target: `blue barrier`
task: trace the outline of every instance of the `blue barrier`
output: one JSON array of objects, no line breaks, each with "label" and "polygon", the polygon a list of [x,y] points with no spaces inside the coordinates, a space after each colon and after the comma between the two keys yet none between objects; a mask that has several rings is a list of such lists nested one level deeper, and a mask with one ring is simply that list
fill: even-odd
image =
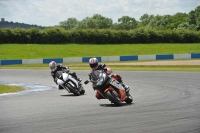
[{"label": "blue barrier", "polygon": [[200,53],[195,53],[197,54],[191,54],[191,58],[193,59],[194,58],[200,58]]},{"label": "blue barrier", "polygon": [[168,54],[164,55],[156,55],[156,60],[163,60],[170,59],[174,59],[174,58],[173,54]]},{"label": "blue barrier", "polygon": [[55,61],[57,63],[63,63],[63,58],[50,58],[48,59],[43,59],[43,64],[48,64],[52,61]]},{"label": "blue barrier", "polygon": [[18,64],[22,64],[22,60],[1,60],[1,63],[0,64],[3,65],[9,65]]},{"label": "blue barrier", "polygon": [[138,60],[138,56],[120,56],[120,61],[127,61],[134,60]]},{"label": "blue barrier", "polygon": [[[200,53],[192,53],[190,54],[168,54],[150,55],[143,55],[125,56],[101,56],[95,58],[97,58],[99,62],[105,61],[109,62],[116,61],[128,61],[145,60],[162,60],[177,59],[196,59],[200,58]],[[69,58],[55,58],[39,59],[28,59],[10,60],[0,60],[0,66],[3,65],[21,64],[39,64],[44,63],[42,64],[47,64],[53,60],[57,62],[58,63],[67,63],[71,61],[77,61],[77,57],[75,58],[71,58],[70,57],[68,61],[67,59]],[[79,59],[78,62],[89,62],[89,59],[92,57],[80,57],[80,61]]]}]

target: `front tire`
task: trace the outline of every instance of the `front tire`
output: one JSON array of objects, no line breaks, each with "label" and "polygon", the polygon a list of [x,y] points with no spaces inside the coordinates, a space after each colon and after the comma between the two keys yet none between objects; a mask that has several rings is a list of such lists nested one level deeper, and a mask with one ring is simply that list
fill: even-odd
[{"label": "front tire", "polygon": [[133,100],[132,96],[130,94],[126,96],[128,96],[128,98],[124,101],[128,104],[131,104]]},{"label": "front tire", "polygon": [[81,86],[80,94],[83,95],[85,93],[85,89]]},{"label": "front tire", "polygon": [[105,95],[106,95],[109,100],[115,104],[115,105],[120,106],[122,105],[122,102],[119,97],[118,93],[115,92],[117,91],[107,91]]},{"label": "front tire", "polygon": [[74,87],[69,84],[67,84],[67,87],[70,91],[71,92],[76,96],[79,96],[80,94],[79,90],[78,89]]}]

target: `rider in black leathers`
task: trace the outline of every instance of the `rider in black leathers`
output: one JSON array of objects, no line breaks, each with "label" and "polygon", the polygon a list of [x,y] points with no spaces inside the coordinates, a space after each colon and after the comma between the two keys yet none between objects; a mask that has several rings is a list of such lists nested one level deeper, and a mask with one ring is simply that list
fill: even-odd
[{"label": "rider in black leathers", "polygon": [[[91,71],[99,70],[103,70],[107,73],[111,74],[112,73],[112,69],[110,68],[105,64],[100,64],[98,63],[98,59],[96,58],[90,58],[89,62],[90,68],[93,70]],[[130,89],[129,86],[125,85],[122,80],[122,77],[118,74],[112,74],[112,76],[120,82],[125,89],[126,93],[129,95],[129,94]],[[102,99],[104,98],[100,95],[98,91],[97,90],[95,97],[98,99]],[[89,77],[91,81],[91,76],[89,73]]]},{"label": "rider in black leathers", "polygon": [[[69,67],[65,66],[61,65],[63,64],[59,64],[57,65],[55,61],[51,61],[49,64],[49,66],[51,70],[51,74],[55,83],[57,84],[56,72],[58,71],[62,71],[67,73],[73,76],[74,77],[76,77],[74,78],[80,82],[81,82],[81,79],[77,77],[76,73],[74,72],[70,72],[70,71]],[[60,87],[59,85],[59,89],[62,89]]]}]

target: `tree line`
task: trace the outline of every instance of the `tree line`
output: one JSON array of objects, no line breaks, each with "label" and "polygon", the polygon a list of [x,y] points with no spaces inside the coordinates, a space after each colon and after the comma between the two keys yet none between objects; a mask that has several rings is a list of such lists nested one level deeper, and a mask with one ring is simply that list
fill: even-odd
[{"label": "tree line", "polygon": [[87,44],[123,44],[127,43],[131,44],[140,43],[200,43],[200,5],[194,10],[190,11],[188,14],[184,13],[177,13],[173,15],[166,15],[162,16],[158,15],[154,16],[154,15],[145,14],[140,17],[140,21],[136,21],[135,19],[128,16],[123,16],[119,18],[117,23],[113,23],[112,19],[104,17],[100,14],[96,14],[91,17],[87,17],[79,22],[76,18],[69,18],[65,21],[60,22],[59,25],[52,27],[47,27],[43,28],[33,27],[27,29],[22,27],[14,28],[0,28],[0,44],[13,43],[28,44],[26,43],[37,44],[66,44],[70,43]]},{"label": "tree line", "polygon": [[[80,21],[77,19],[72,17],[58,23],[60,24],[51,27],[62,27],[67,30],[88,29],[102,29],[123,30],[133,30],[139,28],[149,29],[162,30],[186,30],[199,31],[200,29],[200,6],[198,6],[193,10],[192,10],[188,13],[181,13],[179,12],[173,15],[153,15],[145,13],[140,18],[138,22],[135,18],[128,16],[123,16],[120,18],[118,18],[118,22],[113,24],[113,20],[110,18],[105,17],[99,14],[95,14],[91,17],[87,17]],[[28,29],[34,27],[41,29],[48,28],[43,26],[32,25],[21,23],[15,22],[17,23],[11,22],[6,21],[4,22],[0,22],[0,28],[23,28]]]},{"label": "tree line", "polygon": [[160,30],[189,30],[196,31],[200,30],[200,5],[193,10],[191,10],[188,14],[186,13],[181,13],[179,12],[173,15],[166,15],[160,16],[162,15],[151,15],[146,13],[140,17],[140,21],[138,21],[134,18],[129,16],[123,16],[119,18],[117,23],[113,23],[113,19],[105,17],[99,14],[95,14],[91,17],[87,17],[80,21],[79,21],[75,18],[69,18],[66,20],[60,22],[59,25],[60,26],[68,30],[77,29],[103,29],[124,30],[133,30],[139,28],[151,29]]}]

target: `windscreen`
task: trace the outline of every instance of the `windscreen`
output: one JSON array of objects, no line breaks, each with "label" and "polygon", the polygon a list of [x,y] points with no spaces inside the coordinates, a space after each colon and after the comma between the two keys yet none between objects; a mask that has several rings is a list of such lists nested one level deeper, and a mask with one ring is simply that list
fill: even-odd
[{"label": "windscreen", "polygon": [[93,81],[97,81],[99,78],[99,76],[101,72],[100,70],[94,70],[96,71],[92,71],[91,76],[91,77]]},{"label": "windscreen", "polygon": [[61,75],[62,77],[62,71],[58,71],[56,72],[56,76],[58,79]]}]

